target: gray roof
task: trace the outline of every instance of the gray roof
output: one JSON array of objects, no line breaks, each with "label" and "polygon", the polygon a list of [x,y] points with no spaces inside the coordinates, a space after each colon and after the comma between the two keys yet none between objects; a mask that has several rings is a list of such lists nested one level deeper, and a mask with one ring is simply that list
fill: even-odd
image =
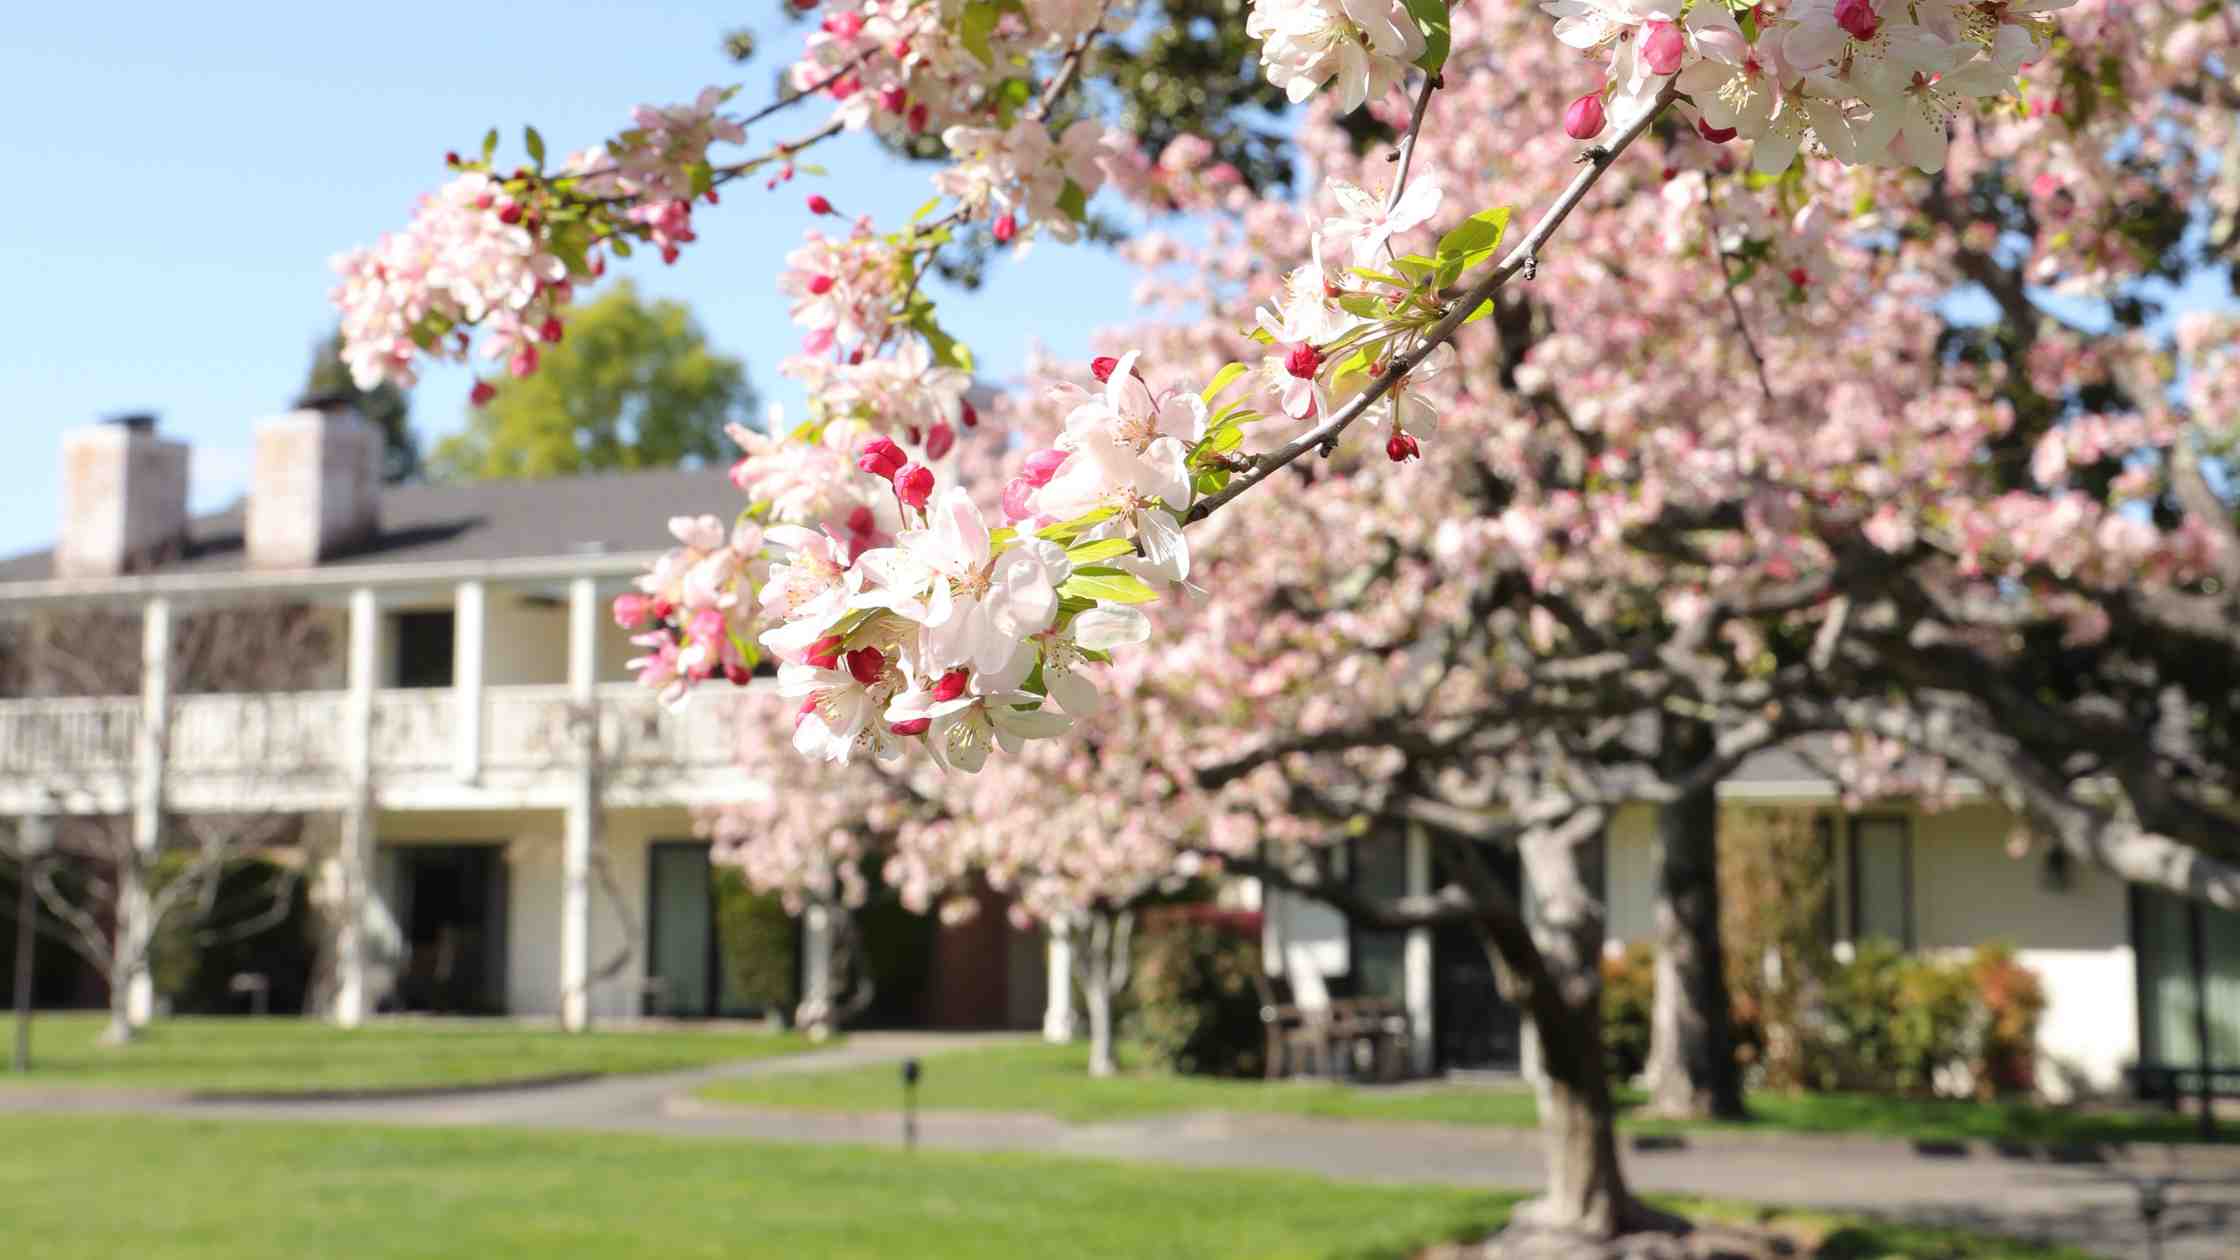
[{"label": "gray roof", "polygon": [[[661,550],[671,544],[665,522],[674,515],[714,514],[728,521],[744,503],[721,468],[653,470],[534,480],[407,484],[382,488],[379,536],[321,564],[322,569],[356,565],[465,562],[551,557],[580,553],[630,553]],[[165,574],[245,572],[243,505],[191,520],[185,553],[153,570]],[[43,581],[55,577],[51,549],[0,559],[0,582]]]}]

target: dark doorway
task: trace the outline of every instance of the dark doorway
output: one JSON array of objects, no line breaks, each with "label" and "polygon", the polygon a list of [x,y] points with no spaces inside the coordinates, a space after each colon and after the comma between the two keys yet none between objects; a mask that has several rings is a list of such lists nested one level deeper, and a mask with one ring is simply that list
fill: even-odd
[{"label": "dark doorway", "polygon": [[401,879],[399,917],[408,950],[398,985],[398,1001],[404,1010],[464,1014],[496,1014],[505,1011],[507,872],[500,844],[407,847],[398,850]]},{"label": "dark doorway", "polygon": [[[1441,1070],[1515,1070],[1520,1063],[1521,1025],[1518,1010],[1499,994],[1490,957],[1480,935],[1466,925],[1443,925],[1435,930],[1433,945],[1433,993],[1436,1067]],[[1480,845],[1483,860],[1513,896],[1521,888],[1521,867],[1517,853],[1509,847]],[[1453,879],[1434,851],[1433,885],[1441,885]]]}]

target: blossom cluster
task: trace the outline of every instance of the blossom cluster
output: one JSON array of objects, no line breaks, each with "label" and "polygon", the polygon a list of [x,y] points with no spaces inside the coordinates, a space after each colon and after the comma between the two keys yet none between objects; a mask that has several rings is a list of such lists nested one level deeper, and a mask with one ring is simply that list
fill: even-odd
[{"label": "blossom cluster", "polygon": [[1949,123],[1986,99],[2010,93],[2022,68],[2049,53],[2054,30],[2045,15],[2076,0],[1791,0],[1736,8],[1721,0],[1544,0],[1559,41],[1606,59],[1604,86],[1571,104],[1564,128],[1575,139],[1591,139],[1605,126],[1605,99],[1639,111],[1670,83],[1676,86],[1703,136],[1718,142],[1738,136],[1753,142],[1755,169],[1772,174],[1787,168],[1800,150],[1851,164],[1910,166],[1932,173],[1944,167]]},{"label": "blossom cluster", "polygon": [[1396,86],[1426,49],[1426,38],[1401,0],[1255,0],[1247,24],[1247,35],[1261,41],[1261,61],[1269,82],[1282,88],[1293,103],[1302,102],[1332,81],[1343,111],[1349,112]]}]

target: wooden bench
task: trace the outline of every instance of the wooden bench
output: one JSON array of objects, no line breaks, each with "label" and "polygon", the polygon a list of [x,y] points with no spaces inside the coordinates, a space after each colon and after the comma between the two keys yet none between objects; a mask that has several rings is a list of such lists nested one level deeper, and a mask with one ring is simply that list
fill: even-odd
[{"label": "wooden bench", "polygon": [[1362,1077],[1386,1081],[1400,1079],[1408,1073],[1412,1043],[1408,1015],[1401,1004],[1384,998],[1333,998],[1321,973],[1301,948],[1294,946],[1286,952],[1285,980],[1292,1000],[1284,1002],[1275,990],[1277,982],[1263,973],[1254,976],[1261,998],[1261,1019],[1265,1032],[1265,1072],[1269,1080],[1299,1074],[1329,1077]]}]

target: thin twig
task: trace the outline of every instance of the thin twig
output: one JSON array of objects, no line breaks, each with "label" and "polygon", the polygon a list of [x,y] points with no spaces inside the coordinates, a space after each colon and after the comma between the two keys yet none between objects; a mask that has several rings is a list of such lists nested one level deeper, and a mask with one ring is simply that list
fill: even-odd
[{"label": "thin twig", "polygon": [[1754,339],[1736,295],[1737,284],[1731,273],[1730,264],[1722,239],[1722,231],[1716,203],[1715,183],[1707,174],[1705,182],[1706,194],[1705,209],[1711,228],[1711,246],[1720,266],[1725,299],[1739,334],[1752,362],[1763,396],[1770,405],[1776,401],[1766,370],[1764,359]]},{"label": "thin twig", "polygon": [[1449,308],[1417,345],[1393,357],[1383,374],[1373,379],[1366,389],[1319,425],[1273,451],[1256,456],[1250,468],[1235,475],[1226,487],[1194,504],[1185,518],[1186,524],[1202,520],[1309,451],[1329,444],[1437,347],[1447,342],[1467,319],[1517,273],[1536,263],[1537,253],[1610,166],[1636,140],[1677,96],[1676,83],[1668,83],[1651,104],[1606,147],[1589,148],[1581,159],[1586,165],[1516,248]]},{"label": "thin twig", "polygon": [[[1391,158],[1397,164],[1394,179],[1385,201],[1384,212],[1388,217],[1396,208],[1404,192],[1411,168],[1414,149],[1422,128],[1431,96],[1443,83],[1442,77],[1434,72],[1426,72],[1412,110],[1408,126]],[[1385,242],[1388,259],[1396,257],[1389,235]]]}]

